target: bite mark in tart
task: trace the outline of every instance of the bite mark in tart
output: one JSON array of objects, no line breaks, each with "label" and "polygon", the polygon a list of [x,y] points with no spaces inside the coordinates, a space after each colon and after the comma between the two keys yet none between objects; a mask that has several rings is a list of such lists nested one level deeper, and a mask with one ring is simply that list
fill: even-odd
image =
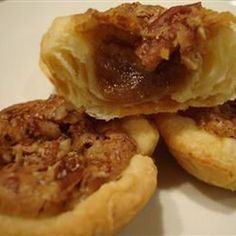
[{"label": "bite mark in tart", "polygon": [[[12,106],[0,112],[0,222],[1,232],[10,235],[56,235],[60,230],[62,235],[84,235],[111,234],[127,222],[147,201],[155,189],[156,185],[156,169],[151,159],[145,155],[150,155],[158,139],[158,134],[148,121],[140,117],[123,120],[116,120],[109,122],[95,120],[84,113],[82,109],[77,109],[61,97],[55,95],[46,100],[38,100]],[[140,135],[137,140],[125,125],[127,121],[135,127],[136,120],[146,131],[150,129],[149,145],[142,146]],[[126,200],[130,205],[122,212],[118,205]],[[85,220],[90,220],[89,224],[82,225]],[[140,170],[140,174],[135,172],[143,166],[144,170]],[[116,201],[116,194],[122,199]],[[147,172],[142,183],[143,173]],[[131,194],[126,187],[132,188]],[[137,135],[140,128],[136,128]],[[90,221],[91,215],[95,218]],[[141,186],[146,183],[149,186]],[[104,218],[101,223],[100,217]],[[123,216],[126,210],[127,214]],[[136,186],[137,182],[140,186]]]}]

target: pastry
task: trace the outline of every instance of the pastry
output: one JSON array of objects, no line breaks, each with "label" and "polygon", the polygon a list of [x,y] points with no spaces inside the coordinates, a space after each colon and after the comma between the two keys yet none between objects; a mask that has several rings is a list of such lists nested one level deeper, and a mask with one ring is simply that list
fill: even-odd
[{"label": "pastry", "polygon": [[78,109],[61,97],[55,95],[46,100],[38,100],[12,106],[0,112],[0,223],[1,235],[33,236],[74,235],[111,235],[133,218],[149,199],[155,190],[157,179],[157,171],[152,159],[148,157],[153,151],[159,137],[157,131],[144,117],[132,117],[121,120],[115,120],[108,122],[95,120],[84,113],[83,109]]},{"label": "pastry", "polygon": [[83,106],[87,113],[98,118],[107,120],[116,117],[122,117],[130,115],[164,112],[174,112],[180,109],[184,110],[190,106],[197,107],[206,107],[219,105],[229,100],[233,100],[236,96],[236,36],[235,29],[236,17],[227,11],[221,13],[204,8],[200,3],[172,7],[168,9],[159,6],[143,5],[139,3],[127,3],[103,12],[91,9],[83,14],[79,14],[56,18],[42,40],[40,62],[42,69],[55,86],[57,91],[77,106]]},{"label": "pastry", "polygon": [[192,108],[184,112],[177,114],[161,114],[156,117],[156,123],[170,151],[181,166],[191,174],[207,183],[220,187],[234,191],[236,190],[236,101],[228,102],[223,105],[212,108]]}]

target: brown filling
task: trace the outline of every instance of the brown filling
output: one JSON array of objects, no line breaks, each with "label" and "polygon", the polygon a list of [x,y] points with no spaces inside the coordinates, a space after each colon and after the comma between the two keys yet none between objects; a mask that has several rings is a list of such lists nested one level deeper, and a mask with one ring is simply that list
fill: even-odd
[{"label": "brown filling", "polygon": [[142,65],[138,57],[134,53],[131,46],[120,43],[106,42],[106,45],[101,45],[97,51],[95,59],[96,71],[97,77],[99,78],[98,83],[104,97],[109,99],[111,101],[118,101],[126,104],[146,101],[154,96],[157,97],[162,97],[167,95],[181,85],[181,80],[184,85],[185,78],[188,73],[187,68],[180,63],[180,55],[178,50],[171,55],[169,60],[163,60],[154,71],[147,71]]},{"label": "brown filling", "polygon": [[93,52],[92,59],[94,63],[95,78],[97,83],[93,88],[97,88],[105,100],[119,104],[130,104],[146,102],[165,97],[169,97],[173,93],[180,90],[185,87],[189,80],[193,77],[192,74],[202,67],[204,59],[208,53],[207,48],[207,42],[217,34],[221,26],[227,25],[234,20],[234,16],[229,13],[220,13],[208,10],[203,8],[200,3],[181,6],[177,6],[166,9],[159,6],[143,5],[139,3],[127,3],[103,12],[99,12],[95,10],[88,11],[85,15],[89,14],[89,21],[78,29],[87,36],[86,40],[90,42],[91,48]]},{"label": "brown filling", "polygon": [[97,23],[94,27],[86,32],[87,38],[91,43],[93,50],[95,73],[97,78],[97,82],[104,98],[110,101],[127,104],[132,103],[146,102],[154,97],[156,98],[165,97],[185,86],[187,80],[191,75],[202,63],[202,57],[201,52],[203,43],[206,38],[206,32],[204,31],[203,24],[204,9],[198,4],[174,7],[166,10],[158,6],[151,6],[135,3],[133,4],[124,4],[118,7],[103,13],[97,12],[93,12],[93,16]]},{"label": "brown filling", "polygon": [[71,209],[75,203],[86,197],[98,189],[102,184],[120,177],[121,173],[127,166],[131,157],[136,153],[136,146],[134,142],[121,127],[117,121],[107,123],[102,121],[97,121],[87,116],[81,111],[75,110],[73,106],[64,101],[61,97],[53,96],[45,101],[37,101],[16,105],[4,110],[0,114],[0,211],[7,214],[29,217],[39,217],[57,214],[63,211]]},{"label": "brown filling", "polygon": [[188,116],[194,119],[200,127],[205,129],[206,130],[219,136],[226,137],[236,138],[236,101],[232,101],[234,102],[228,102],[220,106],[219,106],[212,108],[192,108],[186,111],[181,113],[182,114],[186,116]]}]

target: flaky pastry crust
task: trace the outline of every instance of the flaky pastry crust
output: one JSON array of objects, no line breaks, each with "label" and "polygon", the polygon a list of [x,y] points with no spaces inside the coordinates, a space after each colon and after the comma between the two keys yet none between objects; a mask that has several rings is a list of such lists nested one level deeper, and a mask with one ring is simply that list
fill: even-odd
[{"label": "flaky pastry crust", "polygon": [[112,118],[140,114],[147,114],[163,112],[172,112],[192,106],[199,107],[217,105],[236,97],[236,84],[234,78],[236,74],[236,64],[235,16],[227,12],[219,13],[203,8],[200,3],[190,5],[173,7],[169,9],[158,6],[143,5],[139,3],[124,4],[104,12],[91,9],[82,14],[56,18],[48,31],[42,39],[40,62],[41,68],[54,85],[58,92],[78,106],[83,106],[88,113],[98,118],[107,120]]},{"label": "flaky pastry crust", "polygon": [[199,127],[195,121],[191,118],[182,116],[175,114],[164,114],[156,116],[156,123],[170,151],[182,167],[192,175],[205,182],[213,185],[234,191],[236,190],[236,139],[228,137],[223,137],[205,130],[205,129]]}]

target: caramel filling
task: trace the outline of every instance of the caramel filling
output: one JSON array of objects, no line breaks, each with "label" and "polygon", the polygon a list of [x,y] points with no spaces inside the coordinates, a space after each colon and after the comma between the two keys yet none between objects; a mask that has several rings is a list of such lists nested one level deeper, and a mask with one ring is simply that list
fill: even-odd
[{"label": "caramel filling", "polygon": [[100,46],[97,50],[95,60],[97,79],[99,77],[98,84],[103,94],[103,96],[111,101],[128,104],[129,103],[137,103],[146,101],[155,97],[159,98],[166,96],[177,89],[182,85],[183,85],[187,74],[189,73],[187,69],[180,61],[180,55],[178,51],[172,53],[169,60],[163,60],[154,71],[148,71],[141,63],[139,59],[135,54],[131,46],[121,42],[117,43],[110,41],[100,45]]},{"label": "caramel filling", "polygon": [[181,113],[182,114],[186,116],[188,116],[194,119],[200,127],[211,133],[215,134],[219,136],[224,137],[236,138],[236,101],[232,101],[234,102],[228,102],[222,105],[212,108],[192,108],[186,111]]},{"label": "caramel filling", "polygon": [[93,12],[92,16],[97,24],[85,32],[87,39],[90,43],[93,52],[95,75],[99,89],[104,99],[121,104],[130,104],[150,101],[156,98],[167,97],[184,87],[193,73],[202,65],[202,59],[203,46],[206,41],[208,34],[205,30],[203,20],[206,11],[199,4],[195,4],[164,9],[160,7],[147,6],[143,7],[141,4],[125,4],[103,13]]},{"label": "caramel filling", "polygon": [[209,59],[212,55],[210,42],[218,35],[219,30],[228,25],[235,20],[233,15],[229,13],[217,13],[203,8],[200,3],[181,6],[177,6],[166,9],[159,6],[144,5],[137,3],[131,4],[123,4],[117,7],[104,12],[99,12],[95,10],[88,11],[85,15],[89,14],[89,20],[80,27],[76,28],[88,43],[91,53],[89,62],[92,62],[92,76],[88,79],[90,87],[91,93],[99,95],[98,98],[109,102],[121,105],[130,105],[149,102],[154,100],[158,101],[164,98],[171,98],[173,94],[183,90],[197,78],[199,74],[203,74],[205,66],[209,64]]},{"label": "caramel filling", "polygon": [[54,96],[45,101],[37,101],[16,105],[0,112],[0,211],[5,214],[22,216],[27,217],[43,217],[57,214],[61,212],[71,210],[74,205],[100,188],[102,184],[119,178],[123,170],[128,166],[130,159],[136,152],[136,145],[116,120],[108,123],[101,121],[97,121],[87,116],[81,111],[77,110],[60,97]]}]

